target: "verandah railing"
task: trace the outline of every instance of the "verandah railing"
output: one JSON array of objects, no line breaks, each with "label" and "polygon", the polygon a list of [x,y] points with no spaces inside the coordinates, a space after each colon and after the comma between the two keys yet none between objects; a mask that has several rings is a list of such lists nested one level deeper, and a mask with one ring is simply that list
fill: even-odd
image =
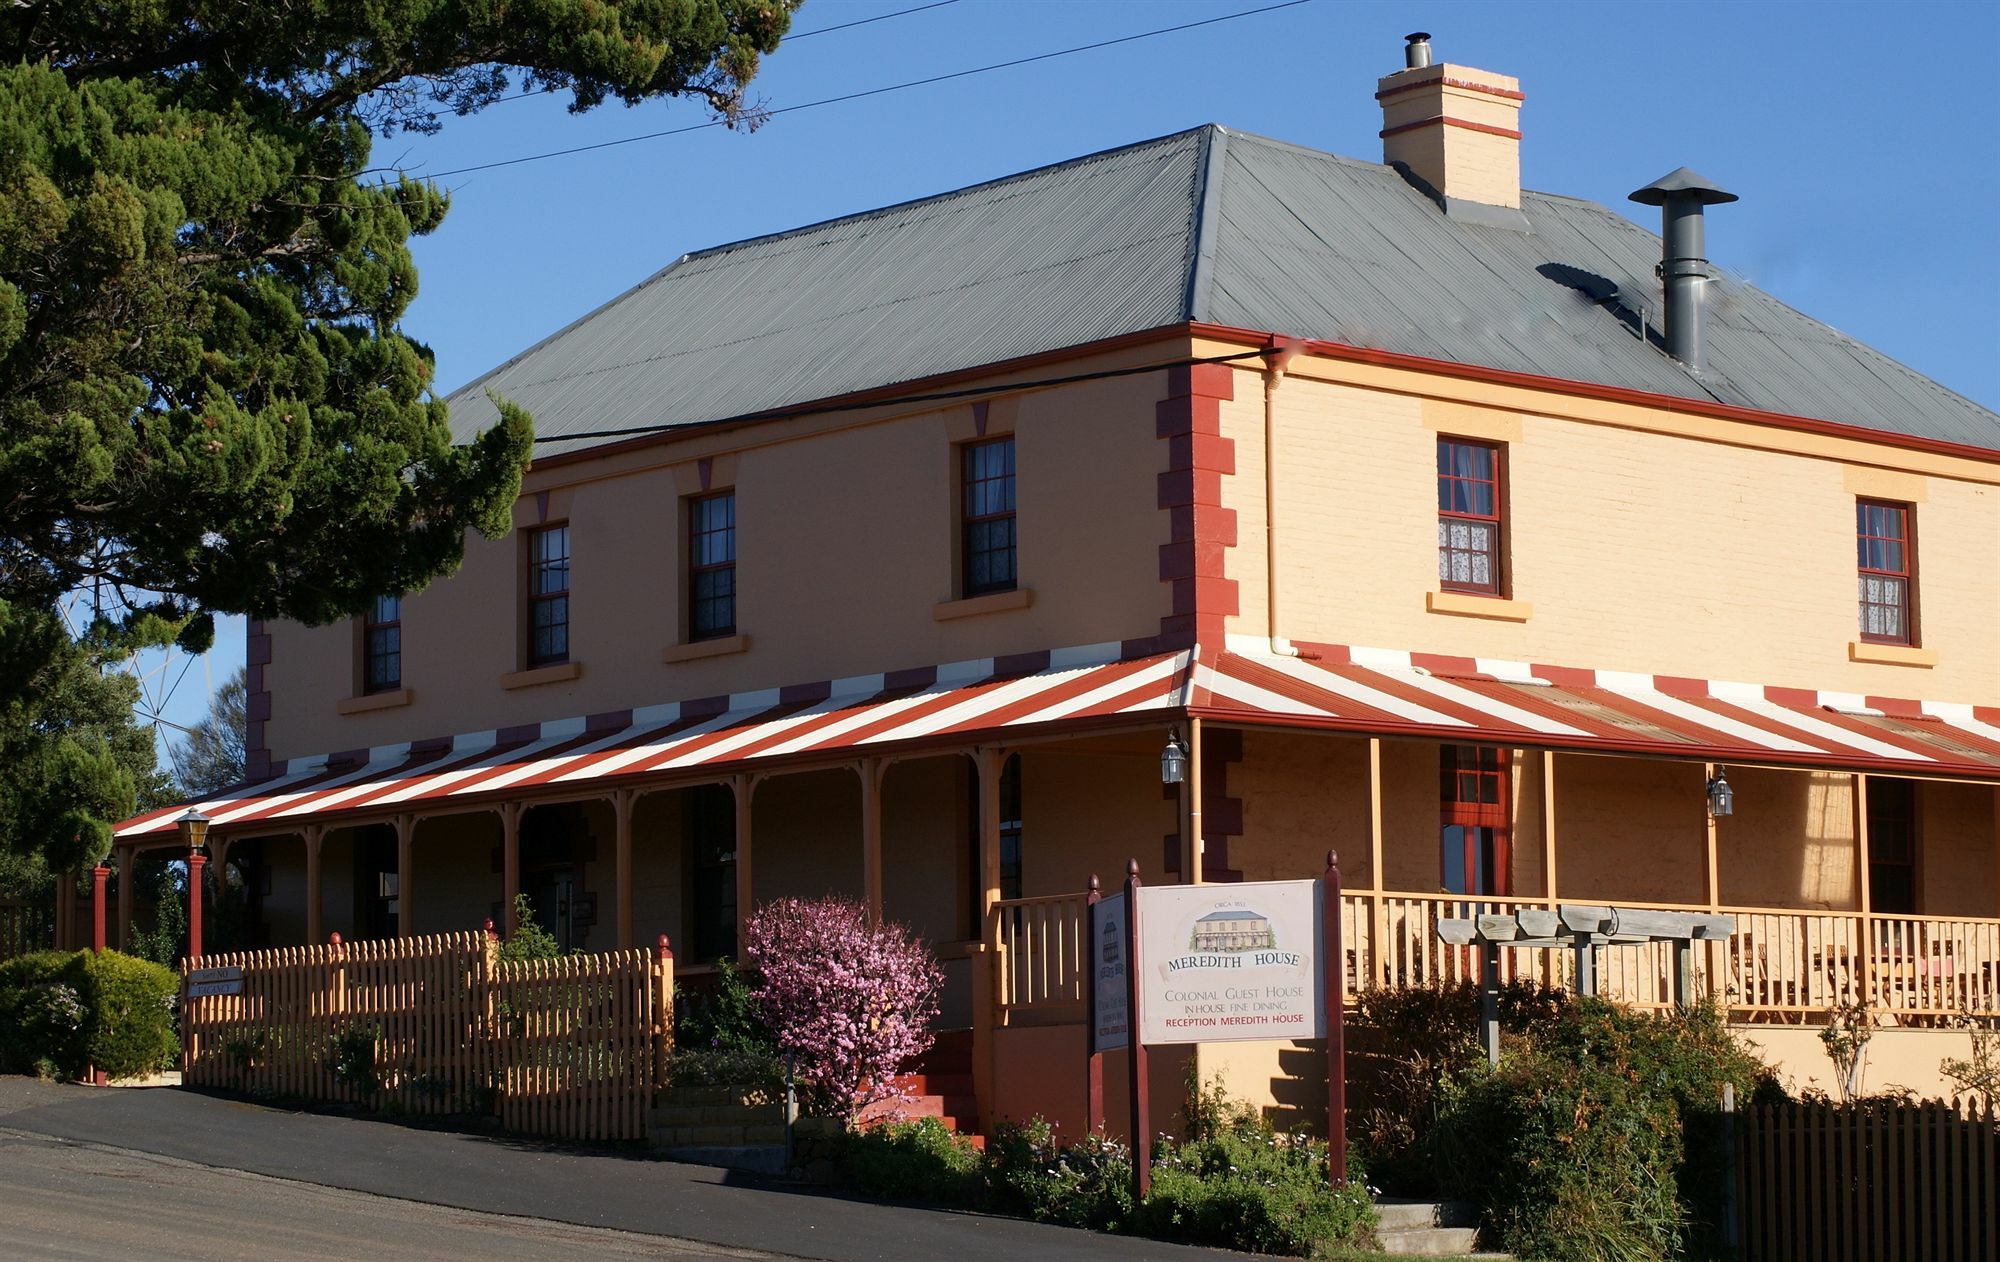
[{"label": "verandah railing", "polygon": [[[2000,1016],[2000,919],[1903,916],[1726,906],[1719,909],[1736,918],[1736,932],[1727,940],[1697,943],[1693,958],[1696,994],[1714,994],[1737,1020],[1800,1020],[1843,1003],[1862,1003],[1896,1021],[1922,1023],[1963,1016]],[[1437,934],[1438,921],[1546,905],[1546,900],[1359,891],[1343,897],[1343,940],[1348,992],[1478,979],[1477,950],[1444,943]],[[996,990],[1003,1019],[1045,1022],[1082,1019],[1083,895],[1001,900],[995,912]],[[1598,949],[1599,993],[1638,1006],[1664,1009],[1673,1003],[1673,950],[1665,943]],[[1500,951],[1500,977],[1570,987],[1573,962],[1569,951],[1509,948]],[[1655,910],[1708,911],[1708,907],[1620,903]]]},{"label": "verandah railing", "polygon": [[473,932],[214,955],[185,964],[181,1020],[185,1082],[195,1085],[424,1114],[491,1113],[508,1131],[570,1139],[642,1139],[671,1038],[672,959],[663,953],[635,950],[503,963],[487,933]]}]

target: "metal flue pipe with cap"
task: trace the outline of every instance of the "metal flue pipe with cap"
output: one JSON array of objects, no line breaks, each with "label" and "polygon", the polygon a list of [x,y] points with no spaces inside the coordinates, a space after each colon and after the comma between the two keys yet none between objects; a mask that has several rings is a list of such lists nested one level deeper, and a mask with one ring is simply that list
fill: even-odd
[{"label": "metal flue pipe with cap", "polygon": [[1406,69],[1418,69],[1427,67],[1434,63],[1429,41],[1431,37],[1429,33],[1419,31],[1406,35]]},{"label": "metal flue pipe with cap", "polygon": [[1737,196],[1726,191],[1684,166],[1629,195],[1630,201],[1663,208],[1663,258],[1658,270],[1664,286],[1666,350],[1694,373],[1704,370],[1704,290],[1713,275],[1705,255],[1704,207],[1739,200]]}]

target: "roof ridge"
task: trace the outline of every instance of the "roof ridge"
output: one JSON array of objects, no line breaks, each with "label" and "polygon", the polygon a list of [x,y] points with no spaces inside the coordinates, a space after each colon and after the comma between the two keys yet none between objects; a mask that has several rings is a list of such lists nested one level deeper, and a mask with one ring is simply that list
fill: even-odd
[{"label": "roof ridge", "polygon": [[1200,159],[1196,168],[1190,200],[1188,240],[1189,264],[1183,303],[1183,318],[1196,321],[1205,319],[1214,278],[1213,272],[1216,249],[1216,225],[1220,218],[1220,204],[1225,181],[1221,169],[1225,161],[1228,130],[1218,124],[1208,124]]},{"label": "roof ridge", "polygon": [[1217,124],[1204,124],[1034,167],[951,189],[835,216],[805,224],[694,250],[681,257],[689,262],[787,237],[806,234],[838,224],[863,221],[872,218],[905,211],[930,203],[942,202],[999,186],[1098,161],[1117,155],[1162,144],[1214,128]]}]

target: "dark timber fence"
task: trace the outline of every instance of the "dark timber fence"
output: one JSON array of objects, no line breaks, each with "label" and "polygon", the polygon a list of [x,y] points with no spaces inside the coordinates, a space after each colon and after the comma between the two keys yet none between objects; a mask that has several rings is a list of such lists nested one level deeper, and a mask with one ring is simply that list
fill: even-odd
[{"label": "dark timber fence", "polygon": [[1747,1262],[1866,1262],[1904,1259],[1937,1262],[1992,1262],[2000,1257],[2000,1149],[1993,1101],[1867,1102],[1846,1105],[1810,1101],[1757,1106],[1743,1114],[1742,1158],[1739,1167],[1743,1254]]}]

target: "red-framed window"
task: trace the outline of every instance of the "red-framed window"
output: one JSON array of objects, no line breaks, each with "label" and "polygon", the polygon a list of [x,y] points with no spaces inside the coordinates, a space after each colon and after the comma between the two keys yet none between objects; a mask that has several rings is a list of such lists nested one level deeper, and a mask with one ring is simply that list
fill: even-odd
[{"label": "red-framed window", "polygon": [[1868,778],[1867,784],[1867,809],[1870,909],[1875,913],[1912,915],[1918,913],[1917,856],[1918,839],[1916,785],[1912,780]]},{"label": "red-framed window", "polygon": [[363,618],[363,689],[366,694],[393,691],[401,687],[400,660],[400,596],[377,597],[365,612]]},{"label": "red-framed window", "polygon": [[1012,436],[970,444],[961,447],[961,563],[962,595],[967,597],[1016,589],[1017,581],[1015,498],[1015,445]]},{"label": "red-framed window", "polygon": [[1493,595],[1504,595],[1504,449],[1498,445],[1441,436],[1437,442],[1438,526],[1438,577],[1441,589]]},{"label": "red-framed window", "polygon": [[1857,555],[1860,635],[1864,641],[1910,645],[1916,644],[1914,585],[1915,567],[1912,508],[1907,504],[1859,498],[1857,502]]},{"label": "red-framed window", "polygon": [[732,636],[736,633],[735,597],[736,521],[734,491],[727,491],[689,500],[688,535],[688,638],[692,641]]},{"label": "red-framed window", "polygon": [[528,666],[538,666],[569,661],[569,635],[570,543],[568,526],[564,524],[533,530],[527,533],[528,561]]},{"label": "red-framed window", "polygon": [[1443,891],[1453,894],[1504,896],[1509,892],[1509,764],[1505,750],[1485,746],[1447,745],[1440,750],[1441,813],[1440,854]]}]

